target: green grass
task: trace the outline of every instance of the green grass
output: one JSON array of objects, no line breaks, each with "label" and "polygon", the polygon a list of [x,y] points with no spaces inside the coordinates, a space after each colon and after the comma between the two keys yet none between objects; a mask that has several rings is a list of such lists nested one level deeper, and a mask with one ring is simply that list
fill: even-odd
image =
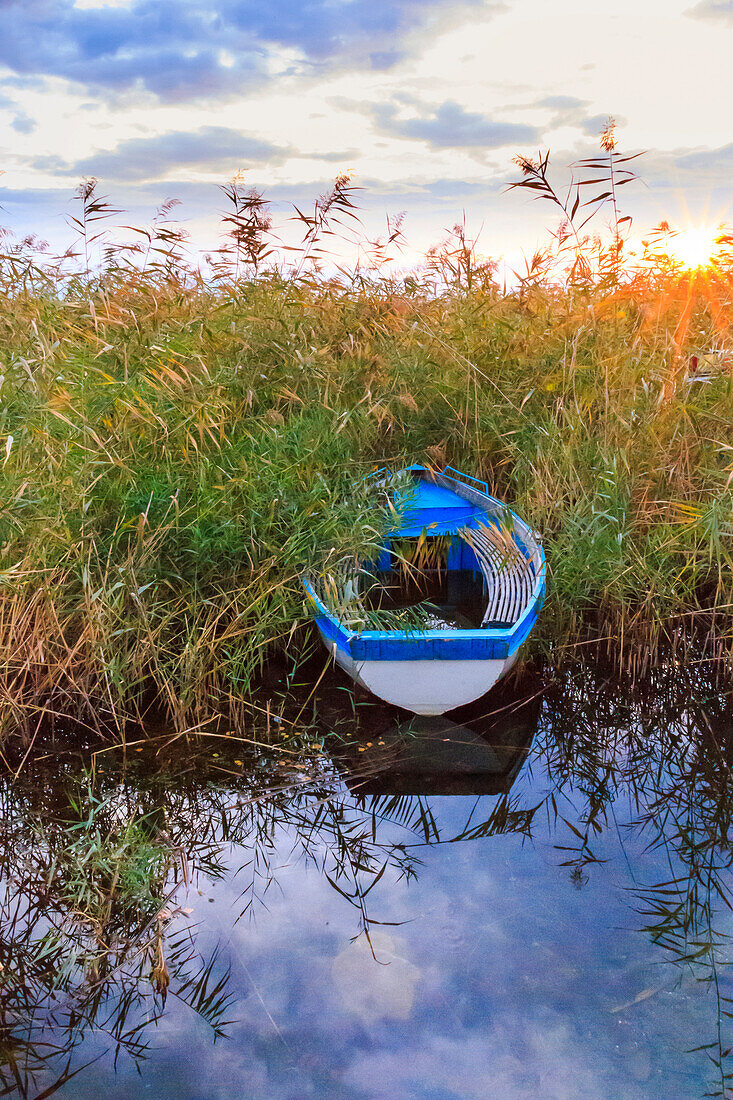
[{"label": "green grass", "polygon": [[379,520],[364,491],[353,498],[353,485],[375,466],[418,460],[440,468],[446,462],[485,480],[541,532],[549,560],[549,596],[532,644],[556,649],[600,635],[625,665],[648,659],[659,641],[703,610],[716,607],[723,646],[731,592],[733,375],[721,354],[710,357],[708,382],[687,379],[687,355],[725,347],[730,337],[729,272],[722,272],[714,307],[702,279],[640,276],[614,286],[536,284],[502,295],[488,277],[441,287],[419,280],[305,278],[253,271],[211,284],[180,268],[111,266],[94,280],[53,279],[6,265],[0,308],[0,666],[0,729],[32,728],[43,712],[67,713],[115,728],[155,700],[181,729],[245,701],[268,654],[302,645],[299,570],[363,550],[379,541]]}]

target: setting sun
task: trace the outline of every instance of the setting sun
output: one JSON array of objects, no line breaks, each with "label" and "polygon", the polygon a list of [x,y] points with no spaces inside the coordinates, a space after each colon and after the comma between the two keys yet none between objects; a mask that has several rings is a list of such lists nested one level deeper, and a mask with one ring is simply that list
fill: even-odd
[{"label": "setting sun", "polygon": [[665,249],[671,258],[691,270],[706,266],[711,263],[719,248],[719,242],[720,230],[709,226],[698,226],[669,235],[665,243]]}]

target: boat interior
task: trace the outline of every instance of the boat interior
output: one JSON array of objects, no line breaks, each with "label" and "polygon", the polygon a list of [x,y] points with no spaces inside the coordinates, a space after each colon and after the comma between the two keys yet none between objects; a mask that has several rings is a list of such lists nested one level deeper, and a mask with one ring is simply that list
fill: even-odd
[{"label": "boat interior", "polygon": [[360,593],[368,609],[389,610],[428,605],[435,610],[429,625],[435,629],[505,628],[513,625],[521,616],[532,597],[542,559],[531,532],[506,509],[486,495],[452,477],[415,467],[409,471],[410,481],[397,500],[402,512],[400,526],[387,541],[379,560],[365,567]]}]

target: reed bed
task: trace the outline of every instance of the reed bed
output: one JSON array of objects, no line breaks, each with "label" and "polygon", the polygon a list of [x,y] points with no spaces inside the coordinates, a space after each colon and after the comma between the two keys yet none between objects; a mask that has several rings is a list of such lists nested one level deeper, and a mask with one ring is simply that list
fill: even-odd
[{"label": "reed bed", "polygon": [[[461,229],[431,253],[423,270],[396,277],[386,265],[400,230],[369,246],[369,261],[346,272],[322,260],[337,216],[355,217],[353,188],[344,179],[305,216],[301,251],[284,265],[265,246],[271,226],[263,197],[235,186],[223,249],[204,266],[185,258],[183,234],[172,224],[170,205],[128,245],[99,236],[115,213],[90,184],[80,190],[77,250],[52,261],[30,241],[8,246],[0,262],[0,731],[23,730],[28,738],[46,716],[69,714],[115,736],[154,707],[181,730],[246,704],[264,662],[277,650],[297,659],[305,644],[299,570],[366,551],[380,541],[380,519],[366,490],[352,490],[377,465],[419,461],[439,468],[447,462],[480,478],[540,530],[549,560],[549,596],[532,644],[555,652],[600,637],[620,666],[640,668],[684,628],[703,621],[722,659],[730,653],[733,445],[732,262],[720,260],[713,271],[685,273],[659,262],[621,270],[617,257],[556,277],[536,258],[513,290],[502,290]],[[89,253],[103,247],[93,271]]]}]

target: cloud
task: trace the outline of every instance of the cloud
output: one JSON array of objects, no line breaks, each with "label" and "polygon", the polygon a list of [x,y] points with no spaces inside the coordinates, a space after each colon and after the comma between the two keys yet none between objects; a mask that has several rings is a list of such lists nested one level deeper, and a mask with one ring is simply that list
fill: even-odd
[{"label": "cloud", "polygon": [[[359,1094],[382,1100],[395,1096],[463,1097],[467,1100],[480,1100],[488,1096],[512,1100],[535,1095],[551,1100],[593,1100],[613,1094],[620,1074],[612,1058],[605,1050],[591,1058],[589,1040],[566,1014],[543,1007],[523,1007],[522,1012],[509,1007],[491,1019],[491,1026],[453,1027],[440,1034],[426,1030],[412,1038],[408,1055],[385,1045],[366,1054],[357,1048],[353,1051],[351,1063],[342,1071],[344,1083]],[[640,1090],[632,1086],[624,1095],[639,1098]]]},{"label": "cloud", "polygon": [[36,121],[23,112],[17,114],[11,123],[12,128],[17,132],[23,134],[31,134],[36,128]]},{"label": "cloud", "polygon": [[[267,60],[274,47],[293,51],[305,67],[364,65],[376,69],[390,68],[405,55],[407,41],[415,31],[430,25],[443,10],[455,17],[456,6],[449,0],[280,0],[274,5],[255,0],[134,0],[126,7],[79,8],[70,0],[0,0],[0,63],[19,76],[57,75],[91,88],[113,91],[140,88],[167,102],[237,93],[244,86],[273,77]],[[503,10],[503,3],[460,0],[461,8],[480,7],[483,13]]]},{"label": "cloud", "polygon": [[225,43],[225,34],[204,17],[206,13],[191,3],[170,4],[169,0],[137,2],[128,9],[108,8],[78,10],[67,0],[0,0],[3,33],[0,39],[0,62],[19,75],[57,75],[93,88],[104,88],[114,92],[139,86],[164,100],[172,101],[222,93],[251,78],[263,69],[263,58],[254,51],[254,41],[229,41],[226,46],[236,45],[238,51],[235,65],[225,65],[220,53]]},{"label": "cloud", "polygon": [[[489,149],[516,144],[524,144],[539,140],[540,132],[536,127],[524,124],[496,121],[483,114],[468,111],[455,101],[448,100],[436,108],[422,109],[421,113],[405,117],[400,116],[398,105],[394,102],[376,107],[373,114],[381,129],[395,136],[424,141],[436,149],[460,148]],[[415,103],[403,96],[403,102]]]},{"label": "cloud", "polygon": [[673,226],[698,222],[731,222],[731,198],[730,181],[733,170],[733,142],[719,147],[679,148],[675,150],[650,149],[633,165],[646,187],[634,190],[634,214],[636,226],[657,224],[661,219],[667,219]]},{"label": "cloud", "polygon": [[552,95],[541,98],[531,105],[534,107],[545,107],[550,109],[563,111],[577,109],[587,106],[587,101],[578,98],[573,96],[563,95]]},{"label": "cloud", "polygon": [[693,8],[688,10],[685,14],[694,18],[720,19],[724,21],[728,21],[733,22],[733,0],[704,0]]},{"label": "cloud", "polygon": [[687,170],[694,171],[703,170],[707,171],[716,170],[728,176],[733,165],[733,142],[714,149],[702,149],[681,154],[676,157],[676,167],[683,171]]},{"label": "cloud", "polygon": [[[603,130],[611,116],[609,112],[590,115],[586,113],[589,106],[589,101],[570,95],[559,94],[545,96],[525,105],[525,109],[531,110],[544,109],[553,111],[553,117],[549,127],[553,129],[563,126],[570,126],[579,129],[586,135],[597,137]],[[624,125],[626,120],[616,114],[615,118],[618,125]]]},{"label": "cloud", "polygon": [[208,126],[193,132],[182,131],[165,133],[159,136],[135,138],[121,142],[115,149],[96,153],[84,159],[71,163],[56,157],[36,157],[31,165],[38,170],[56,172],[77,177],[93,176],[115,181],[136,182],[159,179],[180,168],[197,168],[224,174],[257,164],[282,162],[290,154],[289,150],[225,127]]},{"label": "cloud", "polygon": [[[586,134],[593,137],[599,137],[609,122],[609,114],[600,113],[592,116],[586,117],[578,122],[580,129]],[[618,117],[616,120],[617,125],[621,125],[626,121]]]},{"label": "cloud", "polygon": [[[15,114],[10,123],[11,127],[18,133],[27,134],[33,132],[36,127],[36,122],[28,115],[24,111],[20,110],[12,99],[0,93],[0,112],[5,112]],[[3,6],[0,2],[0,12]]]},{"label": "cloud", "polygon": [[[287,146],[280,146],[227,127],[207,126],[194,131],[174,131],[158,135],[124,140],[114,149],[100,151],[76,161],[69,161],[58,155],[37,155],[27,161],[28,166],[38,171],[75,178],[96,177],[109,182],[137,185],[161,180],[180,169],[186,169],[180,183],[190,180],[191,169],[196,169],[225,176],[241,170],[279,164],[290,158],[345,165],[360,155],[356,148],[341,149],[331,152],[300,150]],[[28,119],[33,128],[36,123]]]},{"label": "cloud", "polygon": [[[437,107],[429,107],[410,95],[402,94],[393,96],[392,101],[372,108],[371,113],[383,132],[409,139],[426,141],[433,149],[464,148],[475,150],[487,150],[510,145],[526,145],[540,141],[542,130],[536,126],[520,123],[498,121],[478,112],[471,112],[453,100],[448,100]],[[552,111],[549,129],[571,126],[593,137],[599,135],[608,121],[609,114],[587,114],[589,102],[574,96],[560,94],[544,96],[521,107],[532,112]],[[332,101],[336,107],[365,111],[363,106],[348,100],[336,98]]]},{"label": "cloud", "polygon": [[726,208],[729,204],[730,178],[733,167],[733,142],[716,148],[683,148],[671,151],[654,149],[647,150],[639,165],[639,172],[653,191],[682,190],[688,199],[697,191],[700,197],[710,200],[716,190],[724,189],[726,196]]}]

